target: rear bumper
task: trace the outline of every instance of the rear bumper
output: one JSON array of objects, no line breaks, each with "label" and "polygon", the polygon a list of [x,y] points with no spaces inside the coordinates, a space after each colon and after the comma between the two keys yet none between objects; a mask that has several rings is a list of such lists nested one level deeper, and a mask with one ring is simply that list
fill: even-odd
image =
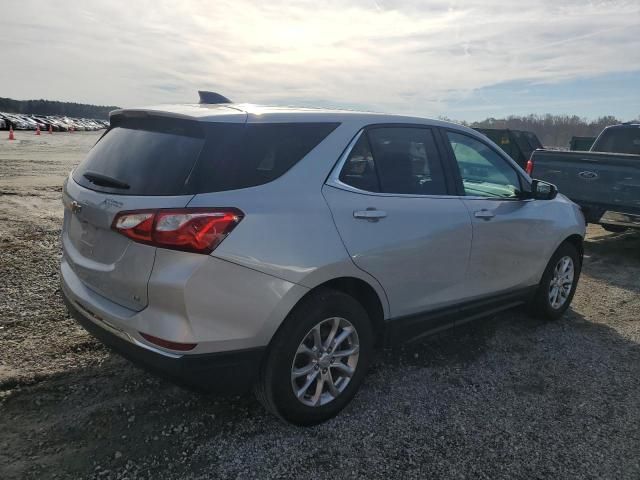
[{"label": "rear bumper", "polygon": [[[226,261],[209,256],[159,249],[148,286],[149,305],[139,311],[129,309],[91,289],[77,274],[64,253],[61,261],[60,272],[62,290],[72,302],[118,334],[139,344],[156,348],[168,355],[195,355],[247,350],[267,346],[275,332],[291,309],[309,289]],[[142,336],[140,332],[176,343],[196,343],[195,348],[187,353],[153,345]]]},{"label": "rear bumper", "polygon": [[169,379],[175,383],[192,388],[229,394],[245,392],[251,388],[258,376],[263,356],[266,349],[262,347],[208,354],[172,355],[153,350],[140,344],[123,332],[119,332],[83,310],[81,306],[69,298],[63,288],[63,298],[70,314],[84,329],[111,349],[139,366],[153,373]]}]

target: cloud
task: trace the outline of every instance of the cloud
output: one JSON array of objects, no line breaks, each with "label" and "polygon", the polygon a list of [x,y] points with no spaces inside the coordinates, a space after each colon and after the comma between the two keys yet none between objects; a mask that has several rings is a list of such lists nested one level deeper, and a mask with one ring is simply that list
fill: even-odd
[{"label": "cloud", "polygon": [[209,88],[242,102],[338,105],[376,110],[437,115],[446,112],[448,105],[465,99],[480,89],[510,82],[551,83],[606,74],[640,70],[640,1],[550,0],[507,2],[502,0],[418,1],[294,2],[205,1],[115,0],[105,2],[24,0],[3,5],[4,14],[0,20],[0,93],[17,98],[39,97],[125,106],[195,100],[197,88]]}]

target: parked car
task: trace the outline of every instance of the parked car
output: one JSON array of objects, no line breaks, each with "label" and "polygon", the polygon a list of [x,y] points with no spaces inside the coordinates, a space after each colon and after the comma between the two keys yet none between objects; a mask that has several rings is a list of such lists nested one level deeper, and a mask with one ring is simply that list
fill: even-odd
[{"label": "parked car", "polygon": [[69,126],[62,122],[59,118],[51,116],[50,116],[46,118],[51,122],[54,127],[54,130],[61,131],[67,131]]},{"label": "parked car", "polygon": [[336,415],[355,395],[371,362],[374,346],[433,333],[478,317],[527,303],[541,318],[557,319],[569,308],[580,274],[585,223],[579,208],[547,183],[532,179],[511,159],[483,135],[461,125],[420,118],[340,111],[250,106],[246,105],[183,105],[111,112],[111,127],[65,182],[61,271],[62,293],[70,312],[84,328],[125,357],[184,384],[226,392],[239,392],[253,387],[265,407],[288,422],[301,425],[317,424]]},{"label": "parked car", "polygon": [[46,131],[48,128],[48,123],[37,117],[33,115],[31,115],[27,117],[36,126],[33,128],[39,127],[41,131]]},{"label": "parked car", "polygon": [[534,132],[508,129],[497,129],[475,128],[475,130],[487,136],[523,168],[524,168],[532,153],[535,149],[544,148]]},{"label": "parked car", "polygon": [[605,128],[595,141],[589,152],[569,152],[536,150],[532,155],[529,171],[534,172],[538,178],[554,183],[560,191],[582,207],[588,222],[602,225],[606,230],[617,232],[630,228],[640,228],[640,124],[623,124]]},{"label": "parked car", "polygon": [[24,114],[6,113],[0,112],[0,119],[4,122],[6,130],[11,126],[15,130],[34,130],[39,126],[41,130],[48,130],[50,125],[53,131],[67,131],[71,129],[92,131],[102,129],[108,127],[108,122],[103,120],[83,119],[55,116],[48,116],[29,114]]},{"label": "parked car", "polygon": [[48,130],[50,124],[45,118],[35,115],[30,115],[30,118],[37,122],[40,127],[40,129],[44,131]]},{"label": "parked car", "polygon": [[596,137],[584,136],[573,136],[570,141],[569,149],[572,151],[589,151],[595,141]]},{"label": "parked car", "polygon": [[31,124],[27,122],[19,116],[13,114],[5,113],[1,113],[2,117],[4,118],[5,122],[9,124],[8,126],[13,128],[15,130],[27,130],[31,128]]}]

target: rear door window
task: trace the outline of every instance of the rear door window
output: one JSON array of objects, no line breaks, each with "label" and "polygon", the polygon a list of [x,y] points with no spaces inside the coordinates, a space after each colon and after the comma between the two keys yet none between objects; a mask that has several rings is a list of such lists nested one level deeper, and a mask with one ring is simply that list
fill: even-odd
[{"label": "rear door window", "polygon": [[435,195],[446,194],[446,186],[440,158],[431,129],[425,128],[403,127],[377,127],[369,130],[368,134],[380,182],[381,191],[387,193],[427,195]]},{"label": "rear door window", "polygon": [[351,151],[340,173],[339,179],[343,183],[365,191],[395,194],[428,195],[437,195],[446,194],[446,185],[440,158],[431,129],[419,127],[391,127],[372,127],[363,133]]}]

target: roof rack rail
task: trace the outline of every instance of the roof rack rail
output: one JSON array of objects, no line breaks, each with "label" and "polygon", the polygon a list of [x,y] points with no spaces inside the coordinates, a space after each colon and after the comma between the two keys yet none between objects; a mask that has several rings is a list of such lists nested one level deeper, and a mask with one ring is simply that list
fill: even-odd
[{"label": "roof rack rail", "polygon": [[229,99],[222,95],[215,92],[205,91],[199,91],[199,104],[215,104],[234,103]]}]

